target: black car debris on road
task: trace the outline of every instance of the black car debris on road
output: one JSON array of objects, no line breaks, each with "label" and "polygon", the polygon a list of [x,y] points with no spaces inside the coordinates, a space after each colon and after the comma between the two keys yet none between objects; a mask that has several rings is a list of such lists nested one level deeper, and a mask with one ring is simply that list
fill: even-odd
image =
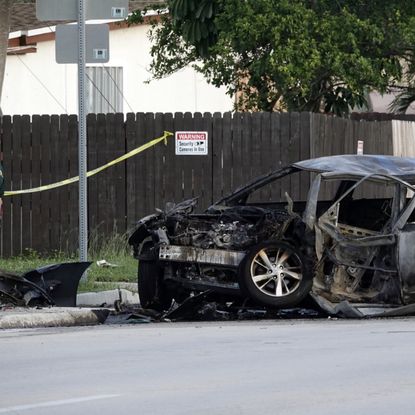
[{"label": "black car debris on road", "polygon": [[[376,155],[340,155],[301,161],[258,178],[215,203],[202,214],[193,213],[198,199],[190,199],[141,219],[128,240],[139,263],[138,273],[140,301],[143,307],[167,311],[174,298],[178,304],[188,297],[208,290],[220,300],[234,299],[247,300],[260,306],[282,309],[297,306],[309,295],[318,300],[321,306],[349,302],[354,304],[385,305],[392,307],[403,307],[415,303],[415,159]],[[306,201],[293,201],[288,193],[284,193],[284,182],[298,174],[309,186],[308,196]],[[284,202],[256,202],[258,193],[273,195],[273,187],[286,197]]]}]

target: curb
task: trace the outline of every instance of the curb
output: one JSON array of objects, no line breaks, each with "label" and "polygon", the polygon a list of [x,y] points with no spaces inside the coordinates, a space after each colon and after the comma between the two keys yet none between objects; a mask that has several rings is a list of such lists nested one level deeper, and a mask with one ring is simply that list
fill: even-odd
[{"label": "curb", "polygon": [[32,328],[45,327],[65,327],[76,326],[95,325],[104,323],[110,311],[107,309],[73,308],[51,307],[52,308],[38,309],[15,308],[8,310],[4,310],[0,311],[0,329]]},{"label": "curb", "polygon": [[134,305],[139,304],[139,295],[123,288],[118,288],[118,289],[96,292],[91,292],[81,293],[77,295],[77,306],[95,307],[99,307],[106,306],[113,307],[115,302],[127,305]]}]

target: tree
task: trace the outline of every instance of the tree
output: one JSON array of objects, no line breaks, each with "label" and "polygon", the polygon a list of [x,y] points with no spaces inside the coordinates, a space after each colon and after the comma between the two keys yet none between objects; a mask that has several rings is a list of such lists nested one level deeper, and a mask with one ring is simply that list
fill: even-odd
[{"label": "tree", "polygon": [[[166,2],[171,13],[161,15],[161,24],[154,25],[150,35],[153,41],[151,70],[154,78],[161,78],[191,64],[213,84],[217,86],[225,85],[229,94],[238,97],[235,109],[260,110],[271,111],[275,109],[322,112],[333,112],[340,115],[347,114],[353,107],[365,105],[367,91],[374,90],[384,93],[402,81],[407,67],[414,60],[415,30],[415,1],[409,0],[171,0]],[[140,19],[137,13],[131,17],[131,23]]]},{"label": "tree", "polygon": [[36,0],[0,0],[0,115],[2,114],[1,109],[1,101],[2,91],[4,79],[5,69],[7,54],[8,41],[9,37],[10,25],[11,10],[13,3],[34,3]]},{"label": "tree", "polygon": [[[12,0],[0,0],[0,102],[1,104],[1,99],[5,68],[6,59],[9,33],[10,25],[10,13],[12,2]],[[0,108],[0,116],[1,114],[1,106]]]}]

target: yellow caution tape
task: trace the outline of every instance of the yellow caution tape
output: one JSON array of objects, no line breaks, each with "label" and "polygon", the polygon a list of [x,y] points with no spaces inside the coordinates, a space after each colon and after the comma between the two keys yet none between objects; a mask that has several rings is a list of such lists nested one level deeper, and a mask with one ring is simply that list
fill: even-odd
[{"label": "yellow caution tape", "polygon": [[[88,172],[87,173],[87,177],[91,177],[116,164],[117,164],[154,146],[162,141],[167,145],[167,139],[174,134],[166,130],[162,136],[151,141],[113,160],[102,166]],[[79,181],[79,176],[71,178],[51,184],[29,189],[20,190],[14,191],[5,191],[3,196],[10,196],[40,192],[47,190],[53,189],[77,182]]]}]

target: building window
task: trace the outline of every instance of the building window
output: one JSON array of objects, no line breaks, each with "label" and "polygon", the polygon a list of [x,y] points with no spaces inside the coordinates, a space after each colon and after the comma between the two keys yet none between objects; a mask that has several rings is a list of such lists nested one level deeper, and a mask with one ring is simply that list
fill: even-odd
[{"label": "building window", "polygon": [[86,67],[86,74],[87,108],[88,113],[110,113],[123,112],[123,67],[103,67]]}]

